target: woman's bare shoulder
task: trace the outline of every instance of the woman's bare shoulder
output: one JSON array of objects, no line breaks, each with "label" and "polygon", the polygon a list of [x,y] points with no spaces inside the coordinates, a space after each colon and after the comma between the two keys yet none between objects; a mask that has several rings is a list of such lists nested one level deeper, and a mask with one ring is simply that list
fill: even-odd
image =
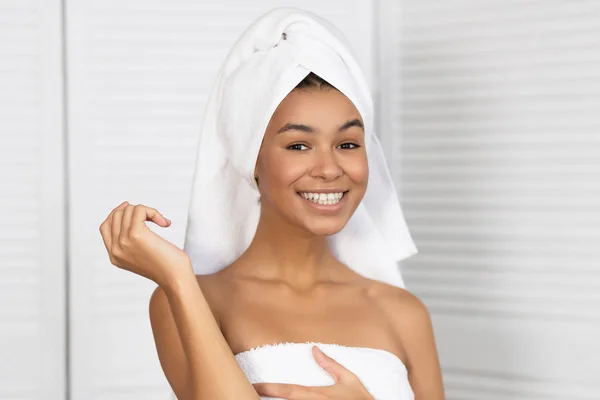
[{"label": "woman's bare shoulder", "polygon": [[375,281],[371,281],[369,289],[369,295],[378,306],[389,318],[391,323],[396,327],[403,330],[408,329],[416,330],[423,329],[427,329],[430,324],[429,312],[423,301],[417,296],[406,289],[395,286],[383,282]]},{"label": "woman's bare shoulder", "polygon": [[[215,274],[195,275],[196,280],[207,302],[211,308],[218,306],[219,294],[222,290],[222,286],[225,281],[221,279],[218,273]],[[171,316],[167,293],[161,286],[157,286],[152,293],[150,300],[150,313],[157,318],[163,318],[167,314],[169,319]],[[216,313],[214,309],[212,313]]]},{"label": "woman's bare shoulder", "polygon": [[204,294],[211,292],[218,292],[222,285],[226,283],[219,272],[208,274],[196,275],[196,279],[200,287]]},{"label": "woman's bare shoulder", "polygon": [[373,294],[378,304],[384,312],[394,332],[397,336],[406,355],[406,364],[410,372],[410,383],[416,396],[420,398],[443,399],[443,385],[439,360],[437,351],[432,322],[428,309],[422,300],[407,290],[383,283],[378,283],[373,288]]},{"label": "woman's bare shoulder", "polygon": [[212,274],[196,275],[196,279],[205,298],[215,318],[221,327],[220,316],[224,307],[227,303],[227,297],[231,295],[233,289],[231,286],[231,282],[226,279],[220,271]]}]

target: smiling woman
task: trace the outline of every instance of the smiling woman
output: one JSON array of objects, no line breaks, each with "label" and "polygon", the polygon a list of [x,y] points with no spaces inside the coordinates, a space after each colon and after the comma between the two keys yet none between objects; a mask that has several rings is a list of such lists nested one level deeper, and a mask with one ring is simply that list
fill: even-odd
[{"label": "smiling woman", "polygon": [[275,9],[258,20],[240,38],[222,68],[204,118],[186,236],[185,253],[148,231],[142,223],[144,216],[167,226],[157,211],[120,205],[101,227],[107,242],[116,243],[115,264],[151,279],[158,284],[150,303],[150,317],[158,355],[165,374],[178,399],[256,399],[260,396],[293,399],[353,399],[438,400],[443,398],[441,375],[428,311],[420,300],[405,290],[396,262],[415,253],[378,141],[372,130],[372,103],[364,77],[335,28],[315,15],[295,9]]},{"label": "smiling woman", "polygon": [[364,144],[364,128],[360,114],[349,98],[314,73],[310,73],[280,103],[271,118],[264,135],[255,169],[255,175],[264,204],[261,210],[261,220],[258,225],[259,229],[265,225],[281,230],[290,224],[318,235],[331,235],[341,231],[358,206],[366,191],[369,173],[366,150]]}]

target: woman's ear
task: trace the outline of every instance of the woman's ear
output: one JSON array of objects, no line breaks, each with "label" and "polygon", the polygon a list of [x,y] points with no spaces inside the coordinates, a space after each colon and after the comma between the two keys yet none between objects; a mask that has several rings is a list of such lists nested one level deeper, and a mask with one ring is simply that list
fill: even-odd
[{"label": "woman's ear", "polygon": [[[257,175],[255,175],[254,178],[256,182],[257,188],[259,184],[259,180]],[[259,194],[258,201],[260,204],[261,199],[260,195]]]},{"label": "woman's ear", "polygon": [[[254,177],[257,187],[259,186],[259,179],[257,173],[257,167],[255,167],[254,172]],[[259,194],[258,201],[260,204],[261,199]]]}]

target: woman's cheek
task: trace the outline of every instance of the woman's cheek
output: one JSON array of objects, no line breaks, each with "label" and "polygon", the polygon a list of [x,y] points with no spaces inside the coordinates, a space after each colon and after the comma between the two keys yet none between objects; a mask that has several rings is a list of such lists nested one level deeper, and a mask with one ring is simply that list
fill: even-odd
[{"label": "woman's cheek", "polygon": [[303,162],[294,161],[296,162],[289,162],[285,163],[280,166],[279,173],[281,177],[282,182],[288,186],[293,184],[305,174],[307,169]]},{"label": "woman's cheek", "polygon": [[367,158],[361,155],[361,156],[351,158],[347,160],[346,165],[344,169],[349,178],[356,184],[367,184],[369,172]]}]

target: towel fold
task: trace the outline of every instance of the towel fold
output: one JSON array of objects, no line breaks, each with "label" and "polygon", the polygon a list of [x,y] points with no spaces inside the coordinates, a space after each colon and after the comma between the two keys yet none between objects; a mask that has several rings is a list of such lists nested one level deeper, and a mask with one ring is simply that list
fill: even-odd
[{"label": "towel fold", "polygon": [[219,72],[211,92],[203,120],[197,154],[184,248],[191,260],[196,275],[214,273],[235,261],[248,247],[256,231],[260,213],[259,193],[254,178],[254,170],[265,129],[277,106],[304,77],[313,72],[330,83],[351,100],[361,115],[365,129],[365,143],[369,168],[369,180],[365,197],[343,230],[328,238],[333,254],[342,262],[361,275],[401,287],[404,283],[396,262],[415,254],[417,250],[409,233],[379,141],[373,131],[373,103],[366,80],[340,31],[327,21],[312,13],[294,8],[277,8],[263,15],[244,32],[232,48]]}]

